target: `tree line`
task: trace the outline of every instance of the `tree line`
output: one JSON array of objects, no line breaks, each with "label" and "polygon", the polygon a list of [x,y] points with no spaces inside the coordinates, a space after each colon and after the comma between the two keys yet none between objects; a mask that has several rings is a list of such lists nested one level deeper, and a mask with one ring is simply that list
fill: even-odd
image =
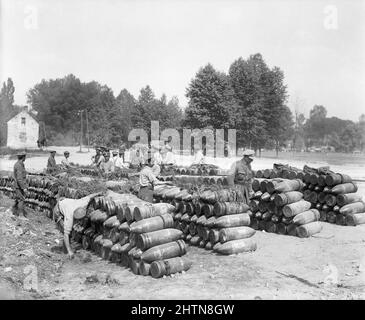
[{"label": "tree line", "polygon": [[[122,140],[127,142],[128,134],[132,128],[142,128],[149,132],[151,120],[159,121],[161,130],[168,128],[182,129],[187,128],[237,129],[237,146],[250,148],[260,152],[262,148],[280,150],[281,148],[301,150],[313,147],[325,147],[338,151],[349,152],[356,149],[365,150],[365,115],[360,116],[359,123],[328,116],[325,107],[317,105],[312,108],[308,120],[299,111],[293,114],[287,104],[288,95],[283,72],[278,66],[270,68],[263,59],[260,53],[249,56],[246,60],[240,57],[231,64],[227,73],[216,70],[210,63],[199,69],[186,88],[187,106],[183,110],[176,96],[170,99],[164,94],[157,98],[149,84],[141,89],[138,97],[134,97],[127,89],[122,89],[116,97],[111,88],[95,81],[83,82],[72,74],[56,79],[42,80],[27,92],[27,103],[38,113],[37,118],[47,129],[40,132],[41,139],[45,131],[49,144],[69,144],[74,145],[79,142],[80,132],[86,144],[86,126],[80,127],[80,113],[87,114],[90,144],[101,144],[112,147],[119,145]],[[6,143],[6,121],[19,110],[19,106],[14,105],[14,93],[15,89],[12,79],[3,84],[0,94],[0,108],[1,144]]]},{"label": "tree line", "polygon": [[303,149],[307,150],[314,147],[322,148],[322,150],[344,152],[352,152],[356,150],[361,151],[365,151],[365,114],[362,114],[359,118],[358,122],[340,119],[336,117],[327,117],[327,111],[325,107],[321,105],[316,105],[310,110],[310,114],[307,120],[302,113],[296,113],[295,120],[294,133],[292,139],[292,148],[299,149]]}]

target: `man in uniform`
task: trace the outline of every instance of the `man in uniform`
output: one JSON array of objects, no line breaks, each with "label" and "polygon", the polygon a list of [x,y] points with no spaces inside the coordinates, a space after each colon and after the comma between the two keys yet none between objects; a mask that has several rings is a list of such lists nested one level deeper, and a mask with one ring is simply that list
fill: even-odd
[{"label": "man in uniform", "polygon": [[229,176],[227,177],[230,186],[236,185],[237,188],[242,191],[244,198],[243,200],[247,203],[249,203],[250,196],[252,193],[252,188],[253,174],[251,166],[251,162],[253,161],[254,151],[249,149],[243,152],[243,158],[237,161],[232,165]]},{"label": "man in uniform", "polygon": [[13,207],[13,214],[16,216],[20,216],[21,219],[27,219],[26,217],[27,215],[24,206],[25,196],[25,192],[27,188],[26,173],[24,164],[26,156],[26,152],[22,152],[17,155],[18,160],[14,166],[13,172],[15,192],[15,203]]},{"label": "man in uniform", "polygon": [[119,156],[123,158],[123,164],[125,161],[125,157],[126,145],[122,140],[122,142],[119,148]]},{"label": "man in uniform", "polygon": [[141,156],[141,151],[140,149],[136,149],[133,147],[131,151],[131,155],[130,166],[132,169],[139,169],[142,165],[144,163],[143,158],[142,154]]},{"label": "man in uniform", "polygon": [[68,159],[70,154],[69,151],[65,151],[64,154],[64,159],[62,159],[61,163],[64,168],[66,169],[70,167],[70,164]]},{"label": "man in uniform", "polygon": [[170,135],[167,140],[165,142],[164,148],[162,156],[164,166],[165,165],[176,165],[176,161],[171,144],[172,138]]},{"label": "man in uniform", "polygon": [[150,151],[148,151],[147,156],[146,162],[143,168],[140,172],[139,180],[140,188],[139,192],[138,197],[143,200],[152,203],[153,201],[153,188],[155,185],[170,184],[172,184],[169,182],[161,181],[157,179],[152,169],[153,165],[152,155]]},{"label": "man in uniform", "polygon": [[92,157],[91,161],[92,159],[92,165],[97,167],[101,166],[100,165],[104,160],[104,158],[101,152],[101,148],[100,147],[96,147],[96,154]]},{"label": "man in uniform", "polygon": [[56,205],[53,210],[53,217],[57,227],[59,231],[63,233],[63,241],[69,257],[71,259],[73,258],[74,254],[70,244],[70,234],[72,230],[75,219],[79,220],[85,217],[87,207],[92,199],[98,196],[102,196],[102,192],[91,194],[80,199],[59,198]]},{"label": "man in uniform", "polygon": [[51,173],[50,174],[54,173],[57,169],[56,160],[55,162],[55,157],[56,151],[52,150],[51,152],[50,150],[50,155],[48,159],[47,166],[47,173]]},{"label": "man in uniform", "polygon": [[110,159],[110,153],[111,152],[107,151],[103,154],[105,160],[101,162],[100,166],[100,170],[104,173],[108,174],[114,172],[115,169],[114,164],[112,159]]}]

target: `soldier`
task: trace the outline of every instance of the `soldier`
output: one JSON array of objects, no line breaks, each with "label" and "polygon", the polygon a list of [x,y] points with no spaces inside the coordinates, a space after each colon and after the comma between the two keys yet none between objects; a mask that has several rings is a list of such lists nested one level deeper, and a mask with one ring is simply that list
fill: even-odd
[{"label": "soldier", "polygon": [[229,176],[227,177],[230,186],[236,185],[243,193],[246,203],[249,203],[249,199],[252,192],[252,188],[253,174],[251,167],[251,162],[253,161],[254,151],[252,150],[245,150],[243,153],[243,158],[237,161],[232,165]]},{"label": "soldier", "polygon": [[96,154],[91,158],[92,164],[90,164],[97,167],[101,166],[100,165],[104,160],[104,158],[101,152],[101,148],[100,147],[96,147]]},{"label": "soldier", "polygon": [[156,185],[166,184],[170,184],[170,182],[161,181],[157,179],[152,169],[153,164],[152,155],[150,151],[147,154],[147,156],[146,163],[143,168],[140,172],[139,182],[140,186],[138,197],[143,200],[152,203],[153,201],[153,187]]},{"label": "soldier", "polygon": [[15,163],[13,173],[15,184],[15,203],[13,207],[13,214],[16,216],[20,216],[21,219],[27,220],[26,216],[27,216],[24,206],[25,196],[26,188],[27,190],[26,173],[24,164],[26,156],[25,151],[17,155],[18,161]]},{"label": "soldier", "polygon": [[115,167],[112,159],[110,159],[110,155],[109,151],[107,152],[105,152],[104,155],[103,154],[105,160],[100,164],[100,170],[104,173],[108,174],[113,172],[115,171]]},{"label": "soldier", "polygon": [[51,152],[50,150],[50,155],[48,159],[47,166],[47,173],[51,173],[50,174],[54,173],[57,169],[56,160],[55,162],[55,157],[56,151],[52,150]]},{"label": "soldier", "polygon": [[62,159],[61,163],[64,168],[66,169],[70,167],[70,164],[68,159],[70,154],[69,151],[65,151],[64,154],[64,159]]},{"label": "soldier", "polygon": [[142,166],[143,162],[144,164],[143,157],[141,154],[141,150],[139,149],[134,149],[134,147],[131,151],[131,155],[130,166],[132,169],[138,169]]},{"label": "soldier", "polygon": [[125,157],[126,145],[122,140],[122,142],[119,148],[119,156],[123,158],[123,164],[125,161]]},{"label": "soldier", "polygon": [[102,195],[102,191],[98,193],[94,193],[80,199],[59,198],[57,203],[53,210],[53,214],[54,220],[59,231],[63,233],[64,237],[64,245],[67,250],[70,259],[73,259],[74,253],[70,245],[70,234],[72,230],[75,219],[79,220],[85,217],[86,213],[86,209],[91,200],[97,196]]}]

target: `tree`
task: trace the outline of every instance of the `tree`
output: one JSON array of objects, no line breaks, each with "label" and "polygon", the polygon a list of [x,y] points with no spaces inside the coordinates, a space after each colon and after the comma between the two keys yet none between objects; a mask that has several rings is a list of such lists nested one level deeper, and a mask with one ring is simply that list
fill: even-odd
[{"label": "tree", "polygon": [[262,55],[258,53],[250,56],[247,60],[240,58],[233,62],[229,69],[229,77],[234,96],[236,109],[233,117],[235,120],[235,127],[239,128],[237,140],[239,144],[243,144],[260,150],[270,137],[275,140],[277,146],[283,143],[286,136],[282,133],[288,129],[286,126],[291,126],[292,121],[289,121],[291,115],[290,110],[285,107],[285,103],[287,99],[286,88],[284,84],[284,74],[279,68],[275,67],[270,69],[263,59]]},{"label": "tree", "polygon": [[5,145],[7,140],[7,122],[14,114],[17,108],[15,108],[13,104],[14,100],[14,96],[15,88],[12,79],[8,77],[7,82],[3,83],[0,93],[0,146]]},{"label": "tree", "polygon": [[130,131],[131,131],[133,127],[132,118],[132,112],[133,114],[135,107],[136,109],[136,100],[132,94],[126,89],[122,89],[116,99],[119,107],[121,111],[121,117],[122,117],[121,121],[123,124],[123,130],[122,128],[123,134],[122,134],[124,142],[125,141],[127,141],[128,135]]},{"label": "tree", "polygon": [[[174,97],[168,101],[167,97],[164,93],[160,99],[156,99],[153,91],[148,85],[141,89],[140,94],[137,101],[134,102],[134,106],[130,114],[131,123],[133,128],[142,128],[150,135],[150,129],[151,121],[159,121],[160,129],[162,130],[168,128],[180,128],[182,117],[182,111],[179,105],[178,98]],[[129,105],[132,105],[131,100]]]},{"label": "tree", "polygon": [[[117,133],[115,132],[120,130],[117,119],[117,107],[116,100],[111,89],[94,81],[87,83],[83,83],[77,78],[72,74],[60,79],[43,80],[27,92],[28,103],[38,112],[38,119],[46,124],[47,136],[54,143],[61,143],[66,137],[71,139],[75,144],[78,143],[80,131],[80,118],[79,114],[81,110],[87,110],[89,122],[89,130],[92,143],[105,143],[115,142]],[[61,141],[55,141],[56,136]]]},{"label": "tree", "polygon": [[347,152],[352,152],[356,147],[361,136],[357,126],[353,123],[352,123],[348,125],[347,125],[345,129],[341,132],[340,137],[344,147],[344,151]]},{"label": "tree", "polygon": [[314,144],[322,144],[326,134],[328,134],[328,130],[326,130],[324,123],[326,118],[327,112],[326,108],[321,105],[315,105],[310,111],[310,116],[305,125],[305,131],[308,138],[308,146],[312,146]]},{"label": "tree", "polygon": [[232,123],[231,119],[232,113],[230,110],[232,106],[232,92],[227,75],[221,72],[216,71],[211,64],[208,64],[200,69],[190,83],[186,91],[186,95],[189,100],[188,105],[185,111],[185,126],[193,128],[204,128],[210,126],[214,128],[229,128]]},{"label": "tree", "polygon": [[340,119],[336,117],[326,118],[327,112],[326,107],[319,105],[315,105],[310,112],[310,117],[306,122],[304,127],[305,135],[308,139],[308,147],[313,146],[330,146],[334,147],[336,151],[343,151],[348,152],[353,150],[356,146],[360,145],[361,135],[359,130],[352,121]]},{"label": "tree", "polygon": [[326,118],[327,115],[327,111],[325,107],[321,105],[315,105],[310,111],[310,118],[313,119],[318,119],[320,120]]},{"label": "tree", "polygon": [[270,123],[272,127],[267,129],[271,139],[275,142],[275,148],[277,157],[281,145],[285,145],[285,142],[289,140],[293,136],[294,132],[293,125],[294,124],[292,114],[290,109],[286,106],[282,106],[279,108],[277,108],[273,115],[270,119]]},{"label": "tree", "polygon": [[[292,149],[301,150],[302,148],[303,143],[305,140],[305,132],[304,127],[306,119],[305,118],[304,114],[299,112],[296,110],[295,112],[293,139]],[[301,144],[300,140],[301,141],[303,142]]]},{"label": "tree", "polygon": [[166,128],[177,128],[177,129],[181,128],[182,123],[183,119],[183,113],[181,107],[180,107],[178,98],[174,95],[168,102],[166,108]]},{"label": "tree", "polygon": [[364,151],[365,149],[365,114],[362,114],[359,118],[358,126],[359,134],[359,141],[358,146],[361,151]]},{"label": "tree", "polygon": [[4,82],[1,90],[0,95],[2,99],[7,98],[8,101],[10,105],[13,105],[14,101],[14,96],[15,88],[13,82],[11,78],[8,78],[6,83]]}]

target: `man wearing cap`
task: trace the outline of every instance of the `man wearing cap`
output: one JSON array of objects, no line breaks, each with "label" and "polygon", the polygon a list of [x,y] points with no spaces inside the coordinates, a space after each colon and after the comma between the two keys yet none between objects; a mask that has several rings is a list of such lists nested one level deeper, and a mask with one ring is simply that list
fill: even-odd
[{"label": "man wearing cap", "polygon": [[123,168],[124,166],[124,161],[121,154],[119,152],[119,157],[118,155],[118,151],[114,150],[113,152],[112,150],[112,156],[113,154],[112,161],[115,169],[116,168]]},{"label": "man wearing cap", "polygon": [[172,138],[170,136],[167,141],[165,141],[164,151],[162,155],[162,158],[163,164],[168,165],[174,165],[176,164],[176,160],[174,155],[172,146],[170,144]]},{"label": "man wearing cap", "polygon": [[86,216],[86,211],[87,207],[92,199],[103,194],[100,192],[98,193],[94,193],[80,199],[76,199],[60,198],[57,203],[53,210],[53,217],[57,227],[59,231],[63,233],[64,237],[64,244],[67,250],[70,259],[74,257],[74,253],[70,245],[70,234],[72,230],[74,224],[74,220],[80,220]]},{"label": "man wearing cap", "polygon": [[251,166],[251,162],[253,161],[254,151],[249,149],[243,152],[243,158],[237,161],[233,164],[231,168],[230,173],[227,178],[230,186],[236,185],[240,189],[243,191],[244,197],[247,203],[249,203],[250,194],[252,193],[252,188],[253,174]]},{"label": "man wearing cap", "polygon": [[142,154],[140,149],[135,149],[133,146],[133,149],[131,151],[131,157],[130,166],[132,169],[136,169],[140,168],[143,164],[144,163]]},{"label": "man wearing cap", "polygon": [[56,151],[52,150],[51,152],[50,150],[50,155],[48,159],[47,166],[47,173],[54,173],[57,169],[56,160],[55,162],[55,157]]},{"label": "man wearing cap", "polygon": [[100,165],[104,160],[104,158],[101,152],[101,148],[100,147],[96,147],[96,154],[92,157],[91,161],[92,159],[92,165],[97,167],[101,166]]},{"label": "man wearing cap", "polygon": [[103,160],[100,165],[100,170],[104,173],[108,174],[114,172],[115,169],[114,164],[112,159],[110,159],[110,155],[109,151],[103,154],[104,158],[104,162]]},{"label": "man wearing cap", "polygon": [[139,192],[138,197],[143,200],[152,203],[153,201],[153,187],[156,185],[166,184],[170,184],[170,182],[161,181],[157,179],[152,169],[153,165],[152,155],[150,151],[147,152],[147,157],[146,162],[143,168],[140,172],[139,180],[140,188]]},{"label": "man wearing cap", "polygon": [[62,159],[61,164],[65,169],[69,168],[70,166],[69,160],[68,159],[70,154],[69,151],[65,151],[64,154],[64,159]]},{"label": "man wearing cap", "polygon": [[26,172],[24,164],[26,156],[25,152],[20,152],[22,153],[17,154],[18,161],[14,164],[13,172],[15,192],[15,202],[13,208],[13,214],[16,216],[20,216],[21,219],[26,219],[27,215],[24,206],[25,196],[25,192],[27,188],[26,176]]},{"label": "man wearing cap", "polygon": [[123,158],[123,164],[125,161],[125,155],[126,149],[126,145],[122,140],[122,142],[119,148],[119,156]]}]

